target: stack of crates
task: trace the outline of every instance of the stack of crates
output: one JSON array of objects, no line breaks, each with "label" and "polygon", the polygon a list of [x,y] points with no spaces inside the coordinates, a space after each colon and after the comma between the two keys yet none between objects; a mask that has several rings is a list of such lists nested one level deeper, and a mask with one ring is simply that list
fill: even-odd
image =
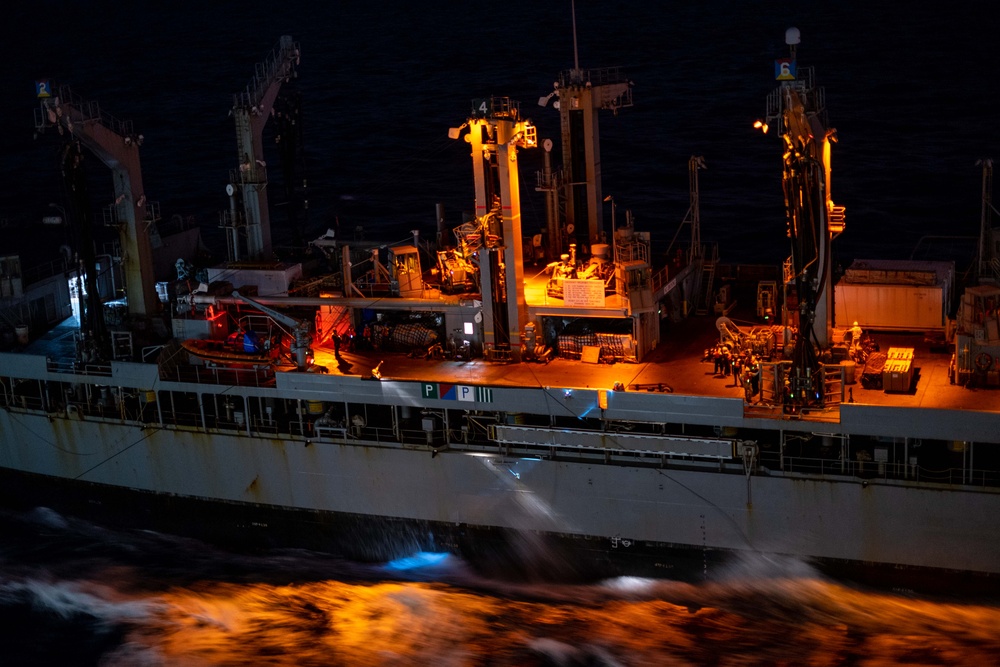
[{"label": "stack of crates", "polygon": [[910,392],[913,380],[913,369],[912,365],[914,348],[899,348],[893,347],[888,350],[886,363],[883,369],[883,388],[885,392]]}]

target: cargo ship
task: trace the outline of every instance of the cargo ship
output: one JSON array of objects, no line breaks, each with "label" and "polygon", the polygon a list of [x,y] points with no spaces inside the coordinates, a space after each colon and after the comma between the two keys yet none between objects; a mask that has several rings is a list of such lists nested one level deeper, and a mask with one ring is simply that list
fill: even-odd
[{"label": "cargo ship", "polygon": [[[120,297],[102,304],[93,256],[77,274],[80,315],[71,318],[64,272],[29,280],[12,257],[5,261],[6,313],[18,304],[52,302],[47,333],[19,325],[16,342],[0,355],[0,475],[5,503],[54,507],[68,512],[246,546],[297,545],[377,561],[425,550],[458,552],[483,569],[541,577],[588,577],[627,573],[686,578],[704,576],[739,554],[781,555],[869,575],[874,581],[959,579],[992,585],[1000,574],[1000,429],[1000,340],[997,317],[1000,289],[986,282],[963,293],[952,318],[956,273],[953,263],[860,262],[836,277],[829,252],[847,217],[830,196],[830,155],[835,136],[813,70],[796,65],[797,32],[789,31],[790,56],[775,62],[777,84],[758,127],[779,136],[791,257],[776,269],[726,266],[700,239],[697,155],[689,161],[691,207],[681,226],[687,243],[664,267],[654,266],[649,237],[601,191],[598,118],[632,105],[632,83],[619,68],[567,70],[540,104],[559,109],[563,167],[551,167],[552,140],[542,139],[513,99],[478,98],[448,135],[472,158],[476,213],[451,230],[441,221],[435,244],[415,235],[402,244],[362,246],[331,231],[311,244],[321,261],[278,261],[272,246],[261,135],[283,84],[296,74],[300,45],[284,36],[233,104],[241,163],[230,172],[229,208],[222,217],[230,260],[194,276],[180,260],[176,280],[156,281],[157,209],[145,198],[138,158],[142,135],[63,88],[39,87],[38,131],[65,138],[100,158],[113,172],[116,198],[106,215],[120,233]],[[546,168],[536,176],[551,213],[543,233],[525,237],[521,228],[519,154],[544,150]],[[610,235],[603,221],[604,202],[611,203]]]}]

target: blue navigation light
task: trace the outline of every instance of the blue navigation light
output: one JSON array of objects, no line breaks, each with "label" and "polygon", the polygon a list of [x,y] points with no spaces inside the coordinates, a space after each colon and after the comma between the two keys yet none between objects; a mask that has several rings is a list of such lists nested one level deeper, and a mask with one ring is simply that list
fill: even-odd
[{"label": "blue navigation light", "polygon": [[438,565],[447,559],[449,555],[447,552],[418,552],[418,553],[390,561],[386,564],[386,568],[397,571],[405,571]]}]

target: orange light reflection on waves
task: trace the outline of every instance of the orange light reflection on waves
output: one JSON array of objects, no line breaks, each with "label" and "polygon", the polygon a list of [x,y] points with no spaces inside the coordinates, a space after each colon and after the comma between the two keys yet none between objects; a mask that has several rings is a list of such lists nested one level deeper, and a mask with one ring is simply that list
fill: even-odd
[{"label": "orange light reflection on waves", "polygon": [[630,665],[697,664],[737,658],[740,664],[786,663],[828,665],[859,661],[870,666],[905,662],[990,663],[1000,652],[1000,608],[932,602],[861,591],[815,580],[788,579],[691,585],[652,581],[639,591],[621,592],[598,586],[497,587],[497,592],[472,591],[443,584],[398,582],[364,583],[319,582],[288,586],[213,584],[198,588],[170,590],[157,596],[158,618],[134,631],[129,641],[147,645],[171,664],[240,665],[402,665],[425,664],[474,665],[552,665],[556,654],[580,660],[600,658]]}]

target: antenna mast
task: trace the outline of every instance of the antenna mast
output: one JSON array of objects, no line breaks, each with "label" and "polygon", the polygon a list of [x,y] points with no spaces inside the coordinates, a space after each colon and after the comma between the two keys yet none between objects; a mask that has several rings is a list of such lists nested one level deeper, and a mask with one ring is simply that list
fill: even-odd
[{"label": "antenna mast", "polygon": [[577,39],[577,33],[575,15],[575,0],[571,0],[572,25],[574,57],[574,72],[579,72],[579,63]]}]

